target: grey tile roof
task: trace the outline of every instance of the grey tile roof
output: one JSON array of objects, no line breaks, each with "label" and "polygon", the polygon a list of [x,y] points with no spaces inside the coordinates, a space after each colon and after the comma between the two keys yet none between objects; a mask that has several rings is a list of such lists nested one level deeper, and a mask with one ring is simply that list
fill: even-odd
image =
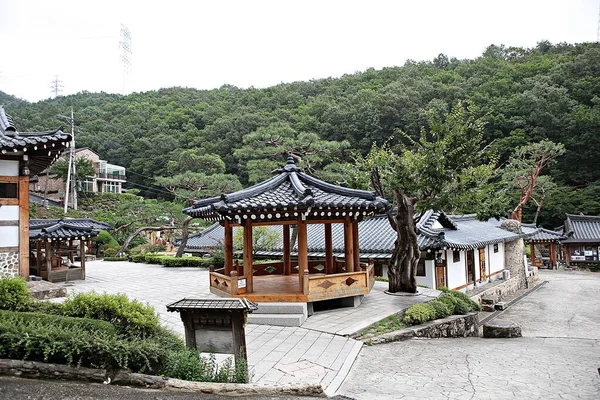
[{"label": "grey tile roof", "polygon": [[[441,212],[427,211],[416,226],[419,231],[418,243],[421,250],[446,248],[457,249],[473,249],[496,243],[515,240],[521,237],[526,237],[538,231],[534,228],[523,228],[524,234],[516,234],[500,228],[500,221],[496,220],[484,221],[478,221],[473,215],[461,216],[449,216]],[[359,235],[359,246],[362,257],[383,258],[389,258],[394,248],[396,233],[391,227],[385,215],[378,215],[358,223]],[[197,250],[209,251],[223,243],[224,237],[224,229],[219,223],[215,223],[207,229],[188,238],[187,249],[192,251]],[[324,228],[322,224],[307,224],[308,253],[317,256],[324,253]],[[334,253],[343,255],[344,249],[343,224],[332,224],[332,243]],[[283,247],[282,238],[271,250],[258,249],[258,254],[271,255],[281,254]],[[281,225],[275,225],[268,228],[276,230],[281,238]],[[234,235],[237,227],[234,227]]]},{"label": "grey tile roof", "polygon": [[7,114],[2,106],[0,106],[0,153],[5,154],[18,153],[22,152],[28,155],[29,161],[28,166],[32,175],[37,174],[49,167],[60,155],[65,148],[68,147],[71,140],[71,135],[63,132],[61,128],[53,131],[25,133],[19,133],[16,128],[11,117]]},{"label": "grey tile roof", "polygon": [[561,232],[551,230],[543,228],[538,228],[537,232],[526,239],[527,242],[558,242],[566,238]]},{"label": "grey tile roof", "polygon": [[600,242],[600,216],[566,214],[566,217],[564,227],[564,232],[566,239],[562,240],[562,243],[581,243]]},{"label": "grey tile roof", "polygon": [[37,223],[32,226],[30,221],[29,239],[80,239],[81,237],[88,238],[97,236],[99,232],[89,227],[85,227],[72,224],[67,220],[47,220],[48,222],[44,224],[40,223],[37,219]]},{"label": "grey tile roof", "polygon": [[315,178],[304,173],[302,169],[297,167],[290,156],[285,167],[279,170],[277,175],[265,181],[234,193],[197,201],[190,207],[183,210],[185,214],[210,220],[220,220],[227,218],[241,222],[243,218],[250,218],[254,221],[265,221],[297,219],[300,213],[304,213],[308,219],[341,219],[346,216],[371,215],[389,210],[392,206],[384,199],[376,196],[374,192],[352,189],[333,185]]},{"label": "grey tile roof", "polygon": [[62,219],[30,219],[30,228],[34,227],[51,225],[59,223],[64,223],[70,226],[87,229],[98,229],[111,230],[112,226],[106,223],[88,218],[66,218]]},{"label": "grey tile roof", "polygon": [[185,298],[167,305],[167,311],[172,312],[195,310],[240,310],[252,312],[258,309],[258,305],[255,303],[244,298],[238,299],[189,299]]}]

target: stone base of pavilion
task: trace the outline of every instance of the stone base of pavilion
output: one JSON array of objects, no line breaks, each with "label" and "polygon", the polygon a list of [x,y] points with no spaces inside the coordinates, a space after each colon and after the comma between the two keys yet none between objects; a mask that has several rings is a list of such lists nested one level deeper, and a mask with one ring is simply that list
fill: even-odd
[{"label": "stone base of pavilion", "polygon": [[326,274],[319,271],[324,263],[323,261],[309,261],[309,269],[303,274],[293,273],[287,274],[275,273],[282,270],[282,263],[275,263],[254,265],[253,273],[250,277],[252,290],[248,290],[248,279],[239,271],[233,271],[227,276],[224,269],[210,269],[210,289],[212,293],[222,297],[244,297],[254,302],[299,302],[310,303],[327,300],[349,298],[369,294],[375,282],[374,265],[361,264],[359,271]]}]

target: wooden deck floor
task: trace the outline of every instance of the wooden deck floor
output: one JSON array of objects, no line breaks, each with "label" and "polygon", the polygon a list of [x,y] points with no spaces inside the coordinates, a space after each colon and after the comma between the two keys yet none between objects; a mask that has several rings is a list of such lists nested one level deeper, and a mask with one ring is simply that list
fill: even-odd
[{"label": "wooden deck floor", "polygon": [[258,276],[253,277],[254,293],[241,295],[236,297],[245,297],[254,302],[308,302],[307,296],[300,292],[298,275],[280,275]]}]

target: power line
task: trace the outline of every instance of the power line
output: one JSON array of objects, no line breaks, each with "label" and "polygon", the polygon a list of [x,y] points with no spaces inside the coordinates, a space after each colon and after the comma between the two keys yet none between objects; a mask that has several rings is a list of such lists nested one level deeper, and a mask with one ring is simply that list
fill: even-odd
[{"label": "power line", "polygon": [[51,88],[51,92],[56,98],[63,90],[63,84],[62,80],[59,79],[59,75],[55,75],[54,79],[51,83],[50,90]]}]

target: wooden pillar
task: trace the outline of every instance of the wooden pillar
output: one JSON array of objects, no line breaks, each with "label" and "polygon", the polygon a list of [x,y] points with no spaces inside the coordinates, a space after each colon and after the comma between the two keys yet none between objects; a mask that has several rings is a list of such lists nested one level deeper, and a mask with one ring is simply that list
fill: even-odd
[{"label": "wooden pillar", "polygon": [[29,176],[20,176],[18,185],[19,199],[19,275],[28,280],[29,274],[29,196]]},{"label": "wooden pillar", "polygon": [[535,247],[533,243],[534,242],[530,242],[529,247],[530,245],[530,256],[532,264],[532,265],[537,266],[535,254]]},{"label": "wooden pillar", "polygon": [[570,245],[567,245],[565,249],[566,253],[565,255],[566,263],[569,267],[571,263],[571,250]]},{"label": "wooden pillar", "polygon": [[247,360],[247,356],[245,334],[245,316],[243,311],[236,310],[231,313],[231,321],[232,325],[234,358],[237,364],[240,360],[240,356],[243,360]]},{"label": "wooden pillar", "polygon": [[36,241],[36,263],[38,276],[41,276],[41,269],[42,265],[41,254],[41,241],[42,240],[38,239]]},{"label": "wooden pillar", "polygon": [[306,222],[302,220],[298,220],[297,231],[298,229],[297,241],[298,239],[298,266],[299,286],[299,290],[302,294],[304,290],[304,286],[303,282],[305,277],[304,272],[305,270],[308,271],[308,261],[307,238],[307,227]]},{"label": "wooden pillar", "polygon": [[46,256],[46,261],[47,279],[50,283],[51,281],[52,266],[51,249],[51,244],[49,240],[47,239],[43,239],[45,240]]},{"label": "wooden pillar", "polygon": [[86,280],[86,271],[85,267],[86,257],[85,246],[85,242],[84,240],[80,240],[80,249],[81,269],[81,276],[82,280]]},{"label": "wooden pillar", "polygon": [[283,269],[284,275],[291,275],[291,259],[290,255],[291,251],[290,244],[290,226],[286,224],[287,225],[282,225],[283,235]]},{"label": "wooden pillar", "polygon": [[233,266],[233,230],[231,224],[226,220],[224,224],[224,274],[229,276],[232,270]]},{"label": "wooden pillar", "polygon": [[556,265],[556,243],[554,242],[549,242],[549,253],[550,263],[551,269],[555,269]]},{"label": "wooden pillar", "polygon": [[326,274],[332,274],[336,273],[333,256],[332,233],[332,223],[325,223],[324,227],[325,239],[325,254]]},{"label": "wooden pillar", "polygon": [[346,272],[354,272],[354,247],[352,223],[350,217],[346,217],[344,224],[344,237],[345,259],[345,266]]},{"label": "wooden pillar", "polygon": [[358,220],[356,220],[352,222],[352,237],[353,241],[354,263],[354,268],[357,272],[361,270],[360,265],[360,254],[359,245],[358,224]]},{"label": "wooden pillar", "polygon": [[[72,264],[73,262],[74,264],[73,246],[73,239],[71,238],[69,239],[68,258]],[[80,241],[80,246],[82,246],[83,241]]]},{"label": "wooden pillar", "polygon": [[243,244],[244,274],[246,281],[246,285],[247,293],[253,293],[253,252],[252,225],[249,219],[244,223],[244,237]]}]

